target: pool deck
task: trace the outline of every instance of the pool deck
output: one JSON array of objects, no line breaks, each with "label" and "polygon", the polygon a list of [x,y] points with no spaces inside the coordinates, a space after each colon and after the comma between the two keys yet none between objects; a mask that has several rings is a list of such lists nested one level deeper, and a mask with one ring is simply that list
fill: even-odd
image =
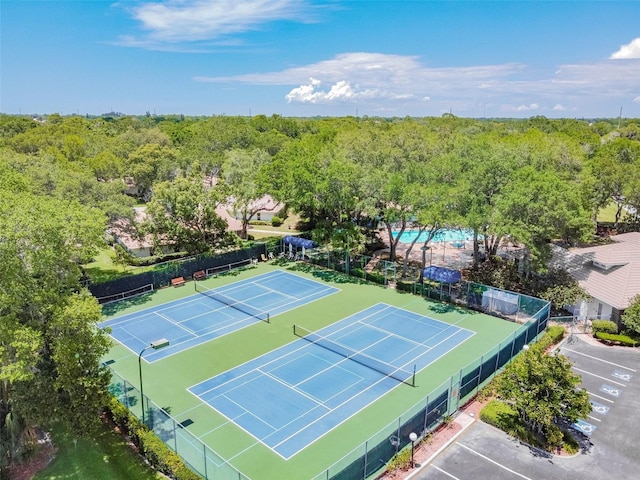
[{"label": "pool deck", "polygon": [[[433,242],[428,245],[432,248],[426,254],[426,264],[457,269],[463,269],[470,268],[473,262],[473,243],[471,240],[463,241],[457,241]],[[421,243],[417,242],[411,252],[409,258],[410,261],[421,262],[422,258]],[[379,230],[380,237],[387,247],[387,248],[376,253],[381,253],[389,250],[390,241],[388,233],[386,229]],[[403,257],[410,245],[410,243],[399,242],[395,252],[398,257]],[[453,243],[461,243],[462,247],[453,247]]]},{"label": "pool deck", "polygon": [[[454,240],[450,241],[433,242],[429,244],[430,249],[426,254],[426,264],[438,266],[460,270],[470,268],[473,263],[473,240]],[[517,252],[521,250],[520,248],[511,244],[502,245],[498,250],[498,255],[507,258],[517,256]],[[417,241],[409,256],[409,261],[422,262],[422,253],[421,249],[422,243]],[[375,253],[378,255],[388,251],[390,243],[388,233],[386,229],[380,229],[378,232],[382,241],[388,247]],[[396,250],[396,254],[398,258],[404,257],[405,253],[409,247],[410,243],[399,242]],[[481,245],[480,252],[485,251]]]}]

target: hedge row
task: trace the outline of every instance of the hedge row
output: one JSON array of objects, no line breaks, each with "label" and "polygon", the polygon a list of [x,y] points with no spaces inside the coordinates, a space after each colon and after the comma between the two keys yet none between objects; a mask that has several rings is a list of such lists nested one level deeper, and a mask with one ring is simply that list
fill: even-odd
[{"label": "hedge row", "polygon": [[550,347],[558,343],[562,340],[564,336],[566,331],[564,327],[559,325],[549,327],[542,337],[534,344],[543,350],[545,350]]},{"label": "hedge row", "polygon": [[129,263],[133,266],[148,266],[169,261],[183,258],[187,256],[187,252],[174,252],[176,253],[171,253],[146,257],[132,257]]},{"label": "hedge row", "polygon": [[594,320],[592,323],[592,329],[595,334],[599,332],[610,334],[618,334],[618,327],[616,323],[612,321],[604,320]]},{"label": "hedge row", "polygon": [[201,477],[188,468],[179,456],[174,452],[152,431],[131,414],[128,409],[115,398],[111,398],[109,405],[105,408],[112,421],[120,428],[121,432],[129,437],[140,453],[155,470],[175,480],[200,480]]},{"label": "hedge row", "polygon": [[640,341],[626,335],[618,334],[614,334],[603,332],[594,332],[594,336],[598,339],[606,343],[617,345],[629,346],[634,347],[640,345]]}]

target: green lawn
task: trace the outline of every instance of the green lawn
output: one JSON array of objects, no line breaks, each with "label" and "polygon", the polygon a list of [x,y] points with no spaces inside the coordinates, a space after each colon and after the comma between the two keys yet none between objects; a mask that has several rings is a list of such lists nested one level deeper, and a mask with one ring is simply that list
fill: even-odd
[{"label": "green lawn", "polygon": [[139,267],[127,266],[126,269],[121,266],[114,263],[115,253],[114,248],[110,246],[100,251],[90,263],[83,265],[84,270],[94,283],[100,283],[115,279],[127,275],[138,274],[152,269],[152,266]]},{"label": "green lawn", "polygon": [[611,223],[615,222],[615,215],[617,210],[617,206],[614,202],[610,202],[607,206],[601,209],[598,213],[597,220],[600,222],[611,222]]},{"label": "green lawn", "polygon": [[163,478],[144,463],[141,457],[134,452],[127,444],[122,437],[104,425],[97,430],[91,438],[79,438],[59,427],[53,430],[53,439],[57,450],[55,458],[47,468],[32,478],[36,480],[84,479],[101,480],[125,479],[130,480],[150,480]]}]

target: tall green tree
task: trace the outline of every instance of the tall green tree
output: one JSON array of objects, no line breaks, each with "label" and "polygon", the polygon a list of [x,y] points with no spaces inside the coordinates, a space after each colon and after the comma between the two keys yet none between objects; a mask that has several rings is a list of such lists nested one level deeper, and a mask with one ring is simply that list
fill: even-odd
[{"label": "tall green tree", "polygon": [[214,248],[215,243],[224,240],[227,223],[216,213],[216,209],[223,204],[226,198],[226,191],[222,186],[218,185],[212,188],[206,187],[201,177],[180,177],[172,182],[161,182],[154,187],[154,194],[146,209],[147,217],[142,227],[143,231],[151,234],[157,247],[164,245],[170,245],[177,249],[193,253],[205,252]]},{"label": "tall green tree", "polygon": [[572,365],[566,357],[558,353],[550,356],[535,344],[527,351],[522,353],[507,366],[504,371],[497,379],[496,387],[500,399],[508,403],[515,409],[523,423],[535,433],[542,436],[550,446],[560,446],[562,441],[562,433],[558,426],[562,422],[575,423],[580,417],[584,417],[592,411],[589,396],[585,389],[579,388],[582,379],[571,370]]},{"label": "tall green tree", "polygon": [[640,336],[640,295],[636,295],[631,301],[629,306],[622,315],[621,319],[624,326],[635,334]]},{"label": "tall green tree", "polygon": [[87,423],[98,422],[98,413],[104,402],[108,375],[100,357],[107,351],[108,341],[106,334],[95,327],[101,310],[94,298],[81,292],[78,259],[92,256],[103,243],[105,217],[98,210],[86,207],[76,202],[37,196],[28,193],[2,189],[0,193],[0,264],[2,268],[0,279],[0,429],[0,468],[4,469],[20,455],[24,428],[37,423],[47,425],[55,419],[65,421],[81,435]]},{"label": "tall green tree", "polygon": [[559,178],[554,170],[538,170],[532,167],[522,167],[513,174],[509,183],[502,190],[496,200],[492,216],[493,231],[502,236],[510,235],[512,241],[523,244],[527,247],[534,268],[542,268],[549,257],[549,240],[559,238],[570,244],[576,241],[588,239],[593,229],[588,210],[584,208],[583,199],[573,184]]},{"label": "tall green tree", "polygon": [[249,151],[235,149],[227,152],[222,165],[221,175],[224,180],[228,195],[227,203],[240,217],[242,224],[241,237],[246,239],[249,223],[259,211],[274,211],[279,205],[264,198],[270,191],[268,179],[263,172],[271,159],[267,152],[260,150],[253,150]]}]

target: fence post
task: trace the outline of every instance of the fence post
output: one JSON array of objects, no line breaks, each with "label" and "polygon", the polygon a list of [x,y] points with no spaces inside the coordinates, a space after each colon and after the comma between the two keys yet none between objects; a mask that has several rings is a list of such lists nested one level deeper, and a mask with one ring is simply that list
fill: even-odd
[{"label": "fence post", "polygon": [[427,429],[429,425],[428,426],[428,421],[429,409],[428,411],[429,403],[429,396],[431,395],[427,395],[426,399],[425,410],[424,424],[423,431],[426,436]]},{"label": "fence post", "polygon": [[367,474],[368,470],[368,441],[365,441],[365,446],[364,465],[364,475],[363,479],[366,479]]},{"label": "fence post", "polygon": [[208,479],[207,464],[207,460],[206,445],[203,443],[202,442],[203,447],[203,451],[204,469],[204,475],[205,479]]},{"label": "fence post", "polygon": [[174,450],[176,454],[178,454],[177,443],[177,425],[175,419],[172,418],[173,426],[174,447]]},{"label": "fence post", "polygon": [[484,354],[483,354],[480,359],[480,365],[478,373],[477,379],[476,396],[479,392],[479,390],[481,382],[482,375]]},{"label": "fence post", "polygon": [[496,361],[492,374],[494,378],[495,376],[495,372],[497,372],[500,359],[501,345],[501,341],[498,345],[498,348],[496,357]]}]

